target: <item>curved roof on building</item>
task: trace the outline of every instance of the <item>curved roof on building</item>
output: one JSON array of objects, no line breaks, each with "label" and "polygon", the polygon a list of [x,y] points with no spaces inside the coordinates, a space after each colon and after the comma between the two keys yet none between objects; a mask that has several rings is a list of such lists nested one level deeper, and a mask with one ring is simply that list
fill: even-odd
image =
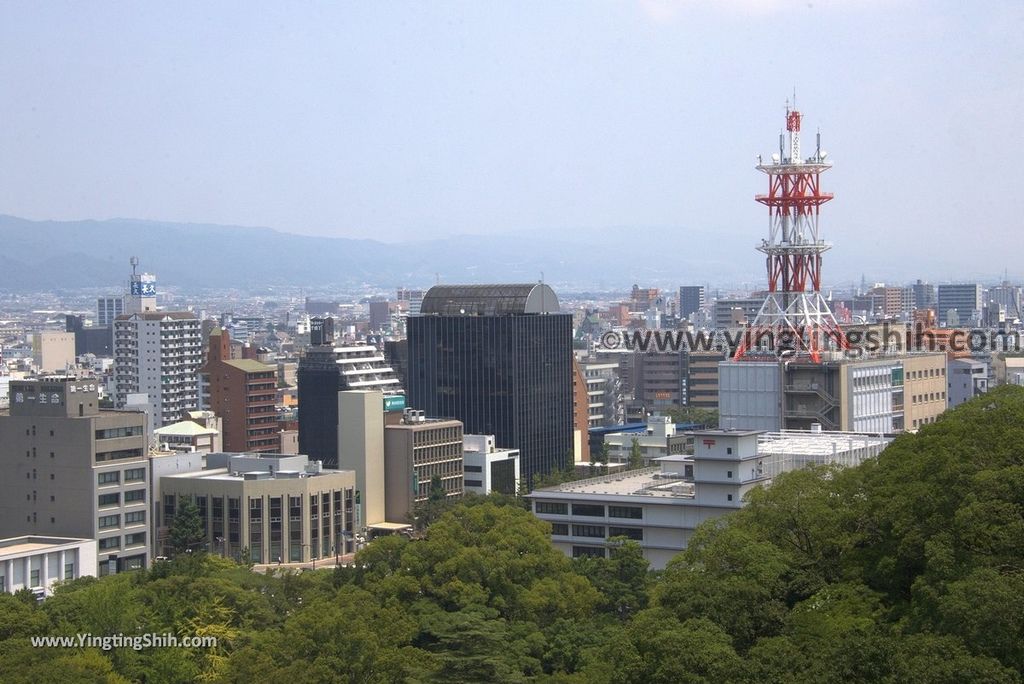
[{"label": "curved roof on building", "polygon": [[437,285],[430,288],[423,297],[420,314],[459,315],[502,315],[560,313],[557,296],[550,286],[541,283],[521,284],[453,285]]}]

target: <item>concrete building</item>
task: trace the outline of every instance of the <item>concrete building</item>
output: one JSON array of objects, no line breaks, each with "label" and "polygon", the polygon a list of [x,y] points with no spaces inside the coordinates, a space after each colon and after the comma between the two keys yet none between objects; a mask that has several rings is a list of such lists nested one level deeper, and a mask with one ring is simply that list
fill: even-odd
[{"label": "concrete building", "polygon": [[339,468],[354,473],[357,496],[355,515],[356,529],[361,531],[379,523],[387,522],[385,505],[384,420],[384,395],[378,390],[347,390],[336,393],[337,410],[339,425],[335,432],[338,441],[337,454]]},{"label": "concrete building", "polygon": [[51,595],[54,586],[57,582],[74,580],[83,577],[96,575],[96,543],[94,539],[80,539],[51,536],[22,536],[12,538],[0,539],[0,592],[12,593],[24,589],[29,589],[38,597]]},{"label": "concrete building", "polygon": [[614,433],[604,435],[604,442],[608,447],[608,464],[626,464],[630,462],[634,442],[638,445],[643,465],[648,466],[653,461],[664,456],[683,454],[690,440],[687,435],[677,432],[676,426],[668,416],[652,416],[647,419],[647,429],[641,433],[631,431]]},{"label": "concrete building", "polygon": [[980,361],[968,358],[949,359],[948,372],[948,402],[950,407],[954,407],[988,391],[988,364]]},{"label": "concrete building", "polygon": [[50,373],[64,371],[76,365],[76,340],[73,332],[41,331],[33,334],[32,343],[33,363],[40,373]]},{"label": "concrete building", "polygon": [[736,328],[753,322],[765,301],[764,297],[750,297],[748,298],[725,298],[716,300],[714,304],[714,323],[716,329],[721,330]]},{"label": "concrete building", "polygon": [[168,530],[183,499],[191,499],[197,504],[205,532],[204,546],[212,553],[255,563],[307,562],[353,552],[355,537],[355,477],[353,472],[323,469],[321,464],[302,455],[288,456],[263,453],[240,454],[221,453],[207,455],[207,466],[201,470],[160,477],[160,529]]},{"label": "concrete building", "polygon": [[[125,408],[129,394],[146,394],[156,428],[181,420],[185,412],[199,407],[198,371],[202,357],[199,320],[190,311],[165,312],[150,311],[124,314],[114,321],[115,384],[114,402],[117,408]],[[144,298],[137,298],[145,307]]]},{"label": "concrete building", "polygon": [[0,463],[8,477],[0,479],[0,538],[28,535],[85,538],[98,541],[98,575],[143,567],[148,563],[148,502],[146,418],[141,412],[99,410],[96,380],[54,376],[33,380],[11,380],[11,409],[0,414]]},{"label": "concrete building", "polygon": [[727,351],[699,351],[691,350],[684,353],[684,387],[685,393],[683,405],[691,407],[717,411],[719,407],[719,363],[725,360],[727,356]]},{"label": "concrete building", "polygon": [[206,364],[200,370],[208,396],[206,406],[222,420],[223,449],[232,452],[278,452],[280,445],[277,426],[276,403],[277,368],[251,359],[230,359],[230,333],[217,327],[210,334]]},{"label": "concrete building", "polygon": [[924,282],[919,279],[912,287],[914,302],[914,308],[919,310],[936,308],[936,289],[934,285]]},{"label": "concrete building", "polygon": [[376,390],[390,397],[404,396],[404,391],[393,368],[377,348],[369,345],[334,345],[333,333],[325,327],[320,344],[310,346],[300,360],[297,373],[299,408],[298,414],[299,450],[313,459],[323,461],[326,467],[338,467],[339,422],[338,407],[338,392],[353,390]]},{"label": "concrete building", "polygon": [[[976,283],[969,284],[942,284],[938,286],[936,307],[938,316],[945,326],[954,326],[960,324],[976,324],[980,319],[980,314],[983,305],[982,286]],[[949,314],[952,310],[956,312],[956,321],[951,320]]]},{"label": "concrete building", "polygon": [[501,449],[496,447],[494,435],[464,435],[463,458],[465,478],[464,483],[464,491],[482,495],[493,493],[512,495],[518,494],[520,481],[519,452],[513,449]]},{"label": "concrete building", "polygon": [[530,492],[533,514],[551,524],[553,545],[571,557],[604,556],[616,536],[638,541],[652,569],[663,569],[673,556],[685,549],[697,525],[742,507],[744,495],[757,486],[768,486],[777,475],[813,463],[851,466],[880,453],[890,439],[853,433],[803,432],[762,433],[757,431],[731,431],[715,430],[694,433],[694,454],[666,456],[658,460],[655,467],[572,482]]},{"label": "concrete building", "polygon": [[459,420],[427,419],[421,411],[406,409],[400,423],[384,426],[385,519],[392,522],[412,522],[416,505],[428,500],[431,493],[433,477],[439,477],[447,499],[457,499],[463,497],[463,426]]},{"label": "concrete building", "polygon": [[915,431],[925,424],[933,423],[947,407],[947,375],[946,360],[943,354],[912,354],[903,358],[904,380],[904,423],[907,430]]},{"label": "concrete building", "polygon": [[567,467],[574,458],[574,421],[572,315],[561,313],[556,293],[545,283],[490,285],[440,285],[432,287],[424,298],[420,316],[411,316],[408,321],[409,403],[431,417],[459,419],[472,434],[494,434],[499,447],[520,450],[523,477],[529,482],[534,474],[544,474]]},{"label": "concrete building", "polygon": [[202,425],[192,420],[184,420],[154,430],[154,442],[157,448],[167,451],[176,451],[210,453],[223,451],[223,445],[220,432],[218,429]]},{"label": "concrete building", "polygon": [[101,327],[112,328],[113,324],[117,317],[124,313],[124,296],[105,296],[97,298],[97,311],[96,326]]},{"label": "concrete building", "polygon": [[[891,434],[905,430],[905,397],[934,394],[934,377],[945,374],[945,356],[939,353],[902,356],[897,354],[862,359],[834,358],[818,363],[785,360],[757,362],[723,362],[719,365],[720,379],[720,423],[723,427],[766,430],[809,429],[815,422],[830,430]],[[929,422],[945,408],[944,398],[917,402],[913,408],[914,420]],[[907,381],[904,364],[907,358],[913,359],[914,377]]]},{"label": "concrete building", "polygon": [[616,425],[622,423],[624,416],[618,371],[618,363],[582,360],[580,364],[586,386],[587,398],[588,428]]}]

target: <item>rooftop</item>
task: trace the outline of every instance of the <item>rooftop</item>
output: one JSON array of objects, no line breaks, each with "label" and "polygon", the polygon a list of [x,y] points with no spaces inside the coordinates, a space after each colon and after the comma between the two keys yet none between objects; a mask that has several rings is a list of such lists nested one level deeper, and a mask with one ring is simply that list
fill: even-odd
[{"label": "rooftop", "polygon": [[251,359],[233,359],[222,362],[245,372],[276,372],[276,367]]},{"label": "rooftop", "polygon": [[92,541],[87,539],[28,535],[4,539],[0,539],[0,558],[11,556],[17,556],[49,550],[67,545],[78,544],[84,541]]},{"label": "rooftop", "polygon": [[161,436],[193,436],[214,435],[219,434],[217,430],[212,428],[208,428],[190,420],[186,420],[171,424],[154,430],[154,434]]},{"label": "rooftop", "polygon": [[627,496],[645,496],[672,499],[693,499],[695,495],[695,487],[693,483],[684,479],[681,474],[663,473],[661,467],[649,467],[564,483],[557,486],[535,490],[529,496],[549,494],[597,494]]},{"label": "rooftop", "polygon": [[553,313],[560,313],[560,308],[557,296],[550,286],[543,283],[528,283],[524,284],[456,285],[436,285],[430,288],[424,296],[420,310],[421,314],[490,316]]}]

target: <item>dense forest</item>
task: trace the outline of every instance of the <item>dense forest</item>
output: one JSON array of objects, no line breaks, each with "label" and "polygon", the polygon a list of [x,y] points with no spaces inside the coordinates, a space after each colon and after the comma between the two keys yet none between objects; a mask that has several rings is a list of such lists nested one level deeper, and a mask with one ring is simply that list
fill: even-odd
[{"label": "dense forest", "polygon": [[[198,680],[237,682],[644,682],[1020,682],[1024,671],[1024,389],[1005,386],[947,413],[915,435],[900,435],[880,457],[852,469],[817,468],[788,474],[750,496],[746,508],[699,528],[691,545],[661,573],[650,573],[634,542],[621,541],[608,559],[569,560],[549,544],[549,527],[512,500],[469,499],[438,516],[422,539],[382,538],[360,552],[353,567],[267,576],[216,557],[187,555],[137,573],[69,582],[41,605],[24,595],[0,595],[0,670],[3,682],[178,682]],[[31,635],[93,633],[217,635],[216,649],[33,649]]]}]

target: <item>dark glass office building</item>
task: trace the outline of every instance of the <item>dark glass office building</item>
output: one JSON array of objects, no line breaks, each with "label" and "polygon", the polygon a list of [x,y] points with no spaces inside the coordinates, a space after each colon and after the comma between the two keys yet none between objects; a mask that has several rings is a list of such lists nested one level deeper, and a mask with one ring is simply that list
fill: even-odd
[{"label": "dark glass office building", "polygon": [[400,381],[381,351],[370,345],[348,345],[334,346],[332,327],[328,324],[320,329],[325,331],[316,345],[311,345],[300,360],[297,372],[298,396],[298,451],[313,460],[321,460],[325,468],[337,468],[339,435],[338,392],[346,390],[380,390],[385,398],[404,394]]},{"label": "dark glass office building", "polygon": [[545,284],[513,284],[509,285],[441,285],[431,288],[424,297],[420,315],[408,318],[407,391],[410,405],[432,417],[461,419],[466,434],[493,434],[499,447],[520,449],[521,476],[529,483],[533,476],[566,467],[573,456],[572,316],[560,313],[556,293]]}]

